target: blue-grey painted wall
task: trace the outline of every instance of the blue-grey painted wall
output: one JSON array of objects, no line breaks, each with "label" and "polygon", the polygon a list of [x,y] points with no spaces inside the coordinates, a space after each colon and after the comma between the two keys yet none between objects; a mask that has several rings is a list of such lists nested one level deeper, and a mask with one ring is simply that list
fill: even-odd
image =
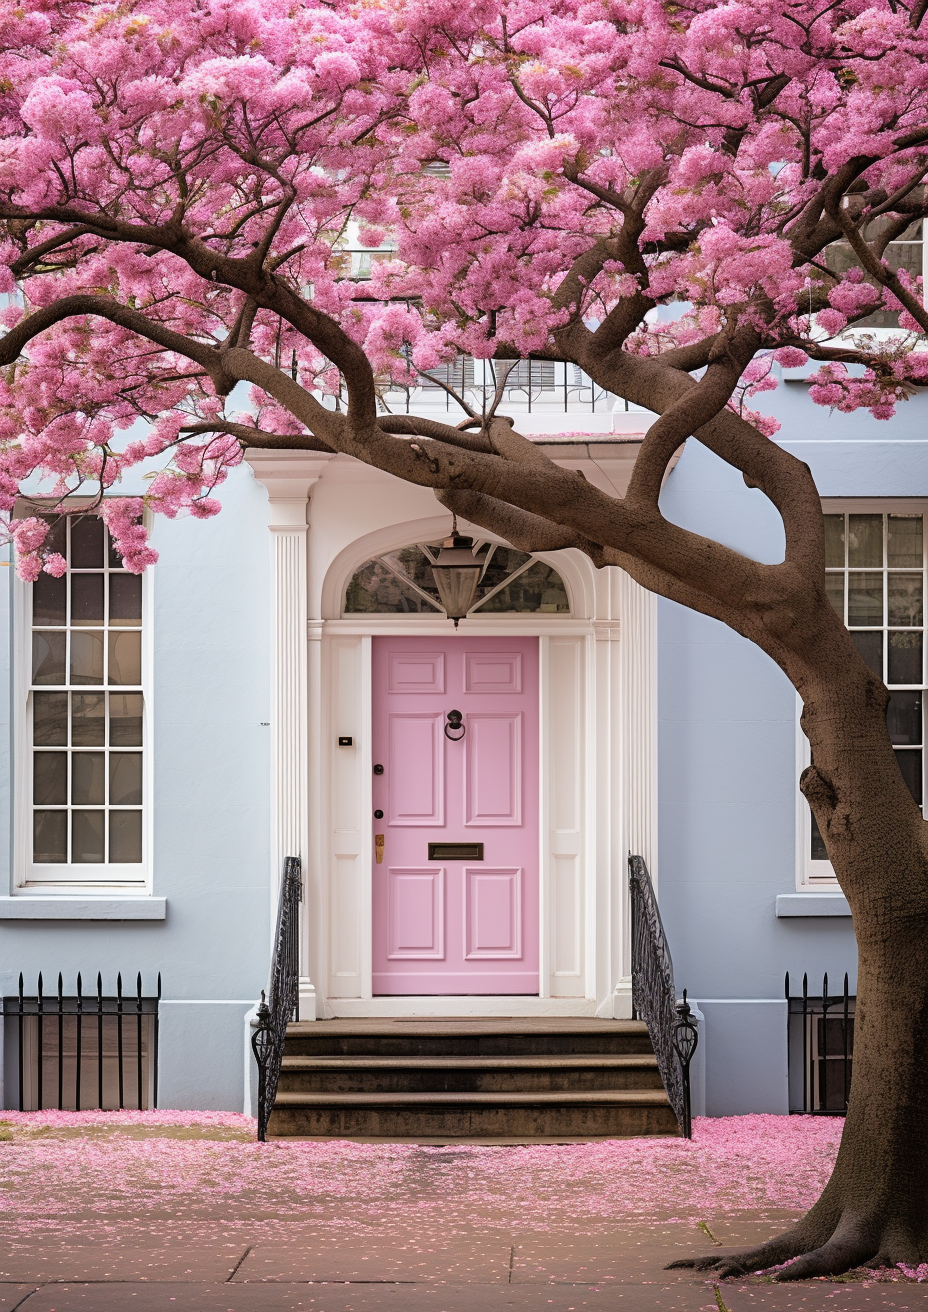
[{"label": "blue-grey painted wall", "polygon": [[[856,947],[850,917],[775,917],[776,896],[796,891],[796,808],[806,805],[798,792],[796,759],[797,697],[784,675],[761,651],[718,622],[661,599],[659,603],[659,897],[680,987],[687,987],[705,1014],[707,1112],[717,1115],[748,1111],[787,1111],[785,1007],[782,1001],[785,971],[797,984],[808,970],[811,992],[818,993],[824,971],[838,987],[848,971],[852,992],[856,985]],[[810,465],[821,496],[915,497],[928,495],[928,397],[920,396],[900,407],[896,421],[880,423],[867,414],[834,415],[810,403],[804,382],[788,382],[763,398],[764,408],[782,421],[778,441]],[[766,563],[783,559],[783,532],[777,511],[759,491],[747,489],[739,473],[691,441],[665,487],[661,507],[669,519]]]},{"label": "blue-grey painted wall", "polygon": [[[117,970],[133,981],[140,969],[148,993],[161,972],[163,993],[159,1102],[164,1107],[242,1109],[244,1097],[244,1017],[266,982],[269,943],[269,574],[266,493],[246,465],[234,471],[222,490],[223,513],[209,521],[158,522],[153,539],[161,558],[152,573],[154,637],[157,651],[152,698],[154,792],[153,894],[168,898],[165,921],[82,923],[78,934],[72,921],[0,921],[0,985],[4,994],[12,994],[20,969],[31,993],[38,969],[48,981],[64,971],[66,992],[73,992],[77,970],[93,986],[97,970],[103,969],[105,992],[114,992]],[[9,867],[9,753],[0,763],[0,856]],[[0,589],[0,662],[9,667],[9,587]],[[0,701],[0,732],[9,743],[7,700]],[[1,892],[10,889],[7,869]],[[13,1091],[7,1070],[7,1100]]]}]

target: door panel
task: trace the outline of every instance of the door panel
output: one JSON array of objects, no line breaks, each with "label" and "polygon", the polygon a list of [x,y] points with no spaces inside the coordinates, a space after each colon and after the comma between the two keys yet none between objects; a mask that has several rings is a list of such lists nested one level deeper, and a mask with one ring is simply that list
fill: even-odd
[{"label": "door panel", "polygon": [[466,955],[468,960],[515,958],[521,955],[521,870],[466,868],[465,872],[466,908]]},{"label": "door panel", "polygon": [[465,747],[467,779],[466,824],[470,827],[476,825],[520,826],[522,793],[521,762],[522,728],[520,715],[489,715],[475,714],[468,717]]},{"label": "door panel", "polygon": [[[538,639],[453,636],[445,639],[402,637],[373,639],[373,761],[384,769],[373,776],[372,807],[385,813],[373,822],[374,833],[383,835],[381,864],[373,863],[373,994],[538,994]],[[429,843],[468,844],[456,858],[443,848],[440,861],[428,860]],[[444,733],[450,710],[461,711],[463,732]],[[483,844],[483,860],[473,860],[476,843]]]},{"label": "door panel", "polygon": [[389,655],[388,672],[388,692],[393,693],[441,693],[445,692],[444,667],[444,655],[440,652],[428,652],[418,653],[394,652]]},{"label": "door panel", "polygon": [[443,783],[444,765],[442,748],[443,720],[440,714],[390,714],[389,719],[388,786],[389,806],[388,813],[390,825],[443,825]]},{"label": "door panel", "polygon": [[486,653],[478,652],[465,652],[465,662],[464,687],[466,692],[490,694],[520,693],[522,689],[522,666],[521,653],[515,652]]},{"label": "door panel", "polygon": [[444,955],[444,870],[440,868],[415,870],[390,868],[387,872],[389,908],[389,933],[388,954],[389,959],[442,959]]}]

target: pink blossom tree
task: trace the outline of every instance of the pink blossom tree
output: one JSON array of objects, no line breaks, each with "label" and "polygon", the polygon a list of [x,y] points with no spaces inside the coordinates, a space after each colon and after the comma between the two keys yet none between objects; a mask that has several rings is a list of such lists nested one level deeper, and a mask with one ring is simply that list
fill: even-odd
[{"label": "pink blossom tree", "polygon": [[[141,515],[216,514],[215,491],[248,447],[339,451],[434,491],[442,504],[527,551],[579,548],[598,566],[618,565],[645,587],[723,622],[767,652],[800,692],[814,762],[800,780],[853,913],[861,955],[853,1086],[840,1154],[828,1187],[804,1219],[772,1243],[710,1264],[727,1273],[791,1261],[779,1279],[928,1258],[928,1145],[923,1112],[928,1074],[928,830],[900,775],[886,729],[887,690],[863,662],[825,595],[822,509],[809,469],[771,440],[777,425],[750,410],[750,396],[771,384],[771,363],[817,362],[812,399],[843,412],[865,407],[881,420],[928,378],[927,319],[920,282],[888,261],[887,246],[928,213],[927,0],[732,0],[389,0],[368,7],[343,0],[101,0],[4,0],[0,7],[0,207],[5,336],[0,341],[0,506],[25,579],[66,568],[46,542],[48,506],[102,514],[130,570],[152,562]],[[655,412],[624,499],[610,497],[547,459],[493,404],[455,424],[385,411],[382,392],[464,352],[504,363],[529,356],[576,363],[601,387]],[[699,441],[772,500],[786,529],[784,561],[763,565],[663,519],[657,500],[668,463],[685,440]],[[351,224],[390,253],[363,286],[345,274],[344,235]],[[843,332],[878,308],[898,315],[899,331],[883,338]],[[118,495],[124,476],[155,468],[143,496]],[[662,324],[654,311],[674,302],[681,316]]]}]

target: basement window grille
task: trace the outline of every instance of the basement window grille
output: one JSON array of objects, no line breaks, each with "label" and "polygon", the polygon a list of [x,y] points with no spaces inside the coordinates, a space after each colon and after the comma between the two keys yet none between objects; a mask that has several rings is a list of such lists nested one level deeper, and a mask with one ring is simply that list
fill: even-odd
[{"label": "basement window grille", "polygon": [[[158,974],[156,995],[144,995],[140,972],[133,992],[124,992],[121,973],[117,978],[115,995],[103,995],[102,974],[97,975],[96,992],[84,993],[81,974],[77,975],[75,994],[63,993],[63,976],[59,972],[56,992],[46,994],[40,972],[35,995],[25,995],[23,974],[19,975],[18,994],[3,997],[4,1039],[6,1079],[5,1106],[15,1105],[20,1110],[142,1110],[157,1107],[158,1015],[162,983]],[[11,1077],[17,1082],[11,1089]]]},{"label": "basement window grille", "polygon": [[789,1107],[791,1113],[842,1116],[846,1114],[852,1077],[856,996],[849,994],[847,973],[840,993],[828,994],[828,974],[824,975],[821,995],[808,994],[808,976],[804,974],[801,994],[793,996],[790,992],[790,976],[786,973],[785,988],[788,1010],[788,1049]]}]

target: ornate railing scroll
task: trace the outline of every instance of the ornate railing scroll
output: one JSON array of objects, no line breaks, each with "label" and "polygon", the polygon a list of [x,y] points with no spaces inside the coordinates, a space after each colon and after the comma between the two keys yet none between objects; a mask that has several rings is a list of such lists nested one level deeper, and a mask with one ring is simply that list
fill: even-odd
[{"label": "ornate railing scroll", "polygon": [[299,984],[299,905],[302,899],[302,878],[300,857],[286,857],[280,892],[274,944],[267,994],[262,990],[251,1042],[258,1068],[258,1142],[265,1142],[267,1128],[276,1095],[288,1024],[298,1018]]},{"label": "ornate railing scroll", "polygon": [[647,1024],[664,1086],[685,1138],[691,1137],[689,1066],[699,1037],[684,995],[682,1004],[677,1004],[671,956],[647,866],[642,856],[629,855],[629,880],[631,900],[632,991],[634,1015]]}]

